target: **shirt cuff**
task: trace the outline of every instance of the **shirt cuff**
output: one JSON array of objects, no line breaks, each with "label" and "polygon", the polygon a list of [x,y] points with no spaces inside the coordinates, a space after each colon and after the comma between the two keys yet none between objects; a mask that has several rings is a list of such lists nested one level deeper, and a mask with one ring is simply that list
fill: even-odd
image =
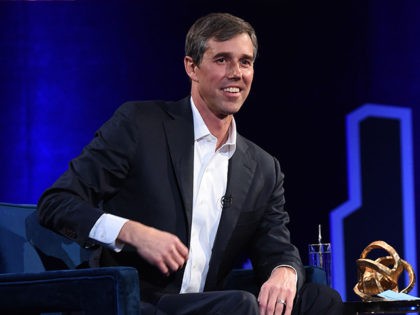
[{"label": "shirt cuff", "polygon": [[128,220],[124,218],[110,214],[105,213],[100,216],[91,230],[89,234],[90,238],[113,250],[116,252],[120,252],[124,246],[123,242],[118,242],[117,238],[123,226]]}]

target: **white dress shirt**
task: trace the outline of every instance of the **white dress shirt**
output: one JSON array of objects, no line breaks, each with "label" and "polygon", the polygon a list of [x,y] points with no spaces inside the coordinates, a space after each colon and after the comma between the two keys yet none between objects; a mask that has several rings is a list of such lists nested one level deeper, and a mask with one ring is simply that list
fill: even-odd
[{"label": "white dress shirt", "polygon": [[216,150],[217,138],[210,133],[201,116],[191,99],[194,125],[194,175],[193,198],[193,208],[191,234],[191,239],[188,258],[182,282],[181,293],[203,292],[214,241],[217,231],[222,211],[222,199],[225,194],[227,185],[228,163],[236,148],[236,127],[233,119],[230,127],[228,139],[220,148]]}]

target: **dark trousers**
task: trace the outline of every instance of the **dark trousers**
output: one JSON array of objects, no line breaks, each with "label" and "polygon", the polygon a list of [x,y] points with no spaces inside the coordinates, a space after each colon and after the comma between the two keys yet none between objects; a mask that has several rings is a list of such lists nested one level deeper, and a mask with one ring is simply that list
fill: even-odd
[{"label": "dark trousers", "polygon": [[318,284],[312,283],[308,283],[303,285],[296,298],[295,301],[292,313],[292,315],[342,315],[344,311],[344,306],[341,297],[338,292],[325,285]]},{"label": "dark trousers", "polygon": [[[259,315],[259,309],[257,299],[254,295],[248,292],[239,290],[230,290],[226,291],[215,291],[200,293],[163,295],[156,305],[142,303],[141,315]],[[308,283],[303,286],[295,300],[292,315],[343,315],[343,304],[340,295],[334,290],[324,285],[320,285],[312,283]]]}]

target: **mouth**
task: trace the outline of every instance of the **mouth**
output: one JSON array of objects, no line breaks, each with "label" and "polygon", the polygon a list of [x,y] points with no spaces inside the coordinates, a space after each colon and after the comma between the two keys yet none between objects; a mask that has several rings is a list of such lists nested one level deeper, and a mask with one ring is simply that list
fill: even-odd
[{"label": "mouth", "polygon": [[223,88],[224,93],[225,92],[232,93],[239,93],[241,91],[240,88],[236,87],[226,87],[228,88]]}]

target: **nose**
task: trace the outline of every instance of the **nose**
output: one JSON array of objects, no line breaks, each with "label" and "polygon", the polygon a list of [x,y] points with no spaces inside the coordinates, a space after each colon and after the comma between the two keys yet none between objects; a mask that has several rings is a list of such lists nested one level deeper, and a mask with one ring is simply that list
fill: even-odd
[{"label": "nose", "polygon": [[232,79],[240,79],[242,76],[242,70],[241,70],[239,62],[231,62],[229,65],[228,73],[228,77]]}]

